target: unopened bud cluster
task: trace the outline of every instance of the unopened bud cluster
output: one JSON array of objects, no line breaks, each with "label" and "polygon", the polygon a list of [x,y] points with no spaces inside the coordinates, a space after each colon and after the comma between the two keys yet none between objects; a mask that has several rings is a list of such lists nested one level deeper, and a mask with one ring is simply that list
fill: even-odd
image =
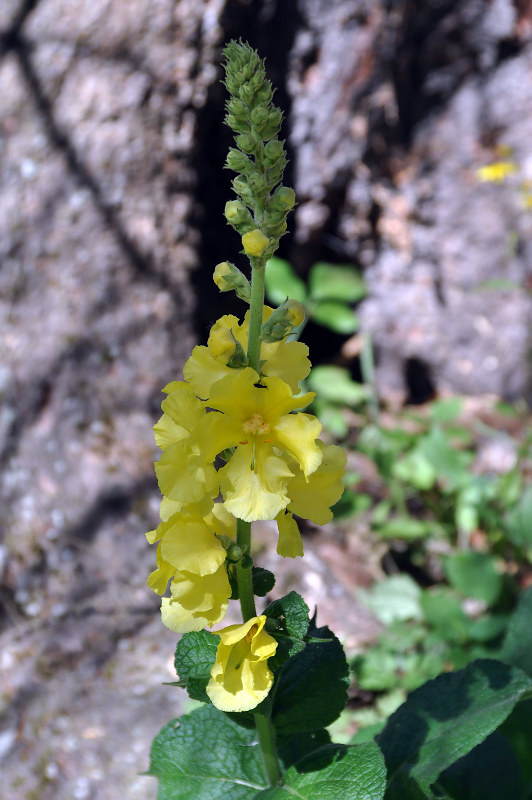
[{"label": "unopened bud cluster", "polygon": [[280,238],[286,231],[286,217],[295,204],[295,192],[290,188],[280,185],[286,163],[286,156],[283,142],[277,138],[282,121],[282,112],[272,104],[273,92],[270,81],[266,77],[263,62],[247,44],[232,42],[225,48],[226,68],[225,84],[230,94],[226,107],[226,122],[235,132],[235,148],[230,149],[225,166],[238,174],[232,182],[233,188],[239,199],[228,202],[225,207],[225,215],[228,222],[243,238],[244,251],[251,258],[269,259],[277,247]]}]

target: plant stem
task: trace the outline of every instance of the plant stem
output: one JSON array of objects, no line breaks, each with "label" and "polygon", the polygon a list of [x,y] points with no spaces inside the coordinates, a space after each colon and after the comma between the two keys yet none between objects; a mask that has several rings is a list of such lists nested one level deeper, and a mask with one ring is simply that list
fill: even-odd
[{"label": "plant stem", "polygon": [[[252,265],[252,273],[250,307],[250,317],[247,354],[249,366],[256,370],[260,374],[261,331],[264,300],[265,270],[265,259],[254,258]],[[282,773],[277,754],[275,740],[275,730],[270,718],[260,714],[254,714],[254,720],[257,731],[265,769],[268,780],[271,786],[279,786],[282,782]],[[238,590],[242,614],[244,621],[257,616],[254,597],[251,567],[246,568],[237,563],[236,569]],[[237,543],[245,553],[249,554],[251,538],[251,523],[237,518]]]},{"label": "plant stem", "polygon": [[278,786],[282,784],[282,775],[277,755],[275,740],[275,730],[270,718],[256,713],[254,717],[266,773],[271,786]]},{"label": "plant stem", "polygon": [[[257,616],[254,598],[251,567],[248,568],[242,567],[239,562],[236,566],[237,581],[239,596],[242,614],[244,622],[253,617]],[[251,523],[237,518],[237,544],[241,547],[244,552],[249,553],[251,534]]]},{"label": "plant stem", "polygon": [[248,338],[248,348],[247,353],[249,365],[260,374],[260,358],[261,336],[262,319],[264,300],[265,272],[265,259],[255,258],[252,267],[251,295],[250,304],[250,318]]}]

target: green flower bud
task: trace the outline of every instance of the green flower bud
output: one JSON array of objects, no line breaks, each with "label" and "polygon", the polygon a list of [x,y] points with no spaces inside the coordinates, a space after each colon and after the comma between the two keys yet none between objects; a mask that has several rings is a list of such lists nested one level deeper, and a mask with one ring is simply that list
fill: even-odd
[{"label": "green flower bud", "polygon": [[227,558],[230,562],[235,563],[239,562],[243,558],[244,553],[241,547],[233,543],[227,550]]},{"label": "green flower bud", "polygon": [[252,163],[249,158],[237,149],[231,148],[226,159],[226,167],[236,172],[245,172],[253,167]]},{"label": "green flower bud", "polygon": [[256,90],[250,83],[246,83],[240,87],[239,94],[240,97],[248,106],[252,104]]},{"label": "green flower bud", "polygon": [[273,139],[266,143],[264,150],[264,156],[269,165],[275,164],[284,154],[284,150],[283,143],[277,139]]},{"label": "green flower bud", "polygon": [[252,193],[257,196],[261,196],[265,194],[267,190],[266,180],[263,175],[257,172],[253,172],[249,177],[248,181],[249,187]]},{"label": "green flower bud", "polygon": [[245,121],[249,118],[249,112],[246,106],[240,99],[236,98],[231,98],[227,104],[227,111],[236,117]]},{"label": "green flower bud", "polygon": [[260,131],[267,124],[269,120],[269,113],[268,109],[261,106],[257,106],[251,113],[251,119],[252,125]]},{"label": "green flower bud", "polygon": [[282,340],[304,321],[305,317],[305,310],[301,303],[291,299],[287,299],[276,309],[267,321],[263,324],[261,334],[263,341],[268,343]]},{"label": "green flower bud", "polygon": [[251,193],[250,188],[247,181],[245,177],[240,175],[235,178],[232,182],[233,190],[244,199],[251,198]]},{"label": "green flower bud", "polygon": [[229,223],[238,230],[242,225],[255,227],[253,221],[253,219],[246,205],[238,200],[226,202],[224,213],[226,218]]},{"label": "green flower bud", "polygon": [[276,210],[284,210],[289,211],[295,206],[295,193],[293,189],[285,186],[278,187],[270,201],[269,206]]},{"label": "green flower bud", "polygon": [[260,230],[256,229],[244,234],[242,237],[242,244],[245,252],[248,256],[259,257],[263,255],[269,246],[269,239]]},{"label": "green flower bud", "polygon": [[256,146],[256,141],[251,135],[245,134],[241,134],[236,137],[236,143],[238,148],[244,153],[250,154],[254,153]]},{"label": "green flower bud", "polygon": [[226,261],[217,265],[214,270],[213,279],[221,292],[225,292],[234,290],[239,298],[249,303],[251,294],[250,283],[243,273],[234,265]]}]

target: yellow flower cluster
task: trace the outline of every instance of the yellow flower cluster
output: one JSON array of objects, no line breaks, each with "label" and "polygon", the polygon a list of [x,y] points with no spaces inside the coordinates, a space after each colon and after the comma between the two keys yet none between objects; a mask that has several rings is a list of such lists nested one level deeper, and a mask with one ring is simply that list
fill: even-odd
[{"label": "yellow flower cluster", "polygon": [[[196,346],[184,367],[184,381],[173,381],[164,388],[163,414],[154,427],[155,439],[162,452],[155,468],[162,496],[159,527],[146,535],[151,544],[157,543],[157,569],[149,576],[148,585],[162,596],[170,585],[170,596],[162,599],[162,621],[172,631],[183,633],[213,626],[224,618],[231,592],[228,571],[227,547],[235,537],[236,517],[247,522],[276,519],[279,533],[277,552],[282,556],[303,556],[303,545],[294,514],[323,525],[333,517],[330,508],[341,496],[345,457],[341,448],[323,444],[318,438],[322,427],[316,417],[303,411],[315,396],[313,392],[300,394],[299,384],[309,373],[308,347],[300,342],[285,340],[262,342],[260,354],[261,375],[247,365],[245,353],[249,327],[248,314],[241,323],[235,316],[225,315],[214,324],[206,346]],[[275,652],[276,641],[263,630],[265,617],[258,617],[219,632],[221,641],[208,692],[217,707],[230,710],[245,710],[258,704],[266,695],[273,680],[266,661]],[[273,311],[265,306],[262,321],[267,322]]]}]

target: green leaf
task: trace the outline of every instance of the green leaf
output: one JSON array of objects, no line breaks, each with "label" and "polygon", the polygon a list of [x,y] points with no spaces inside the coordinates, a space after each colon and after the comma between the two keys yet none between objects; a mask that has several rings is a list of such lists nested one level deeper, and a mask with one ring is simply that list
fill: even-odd
[{"label": "green leaf", "polygon": [[320,729],[328,726],[336,719],[345,707],[349,682],[348,675],[348,666],[342,646],[336,636],[326,627],[316,629],[311,625],[307,637],[312,639],[303,650],[290,658],[278,672],[272,693],[273,702],[272,719],[280,736],[287,736],[292,733]]},{"label": "green leaf", "polygon": [[344,404],[350,406],[355,406],[367,400],[367,388],[363,385],[353,381],[348,370],[337,366],[324,365],[314,367],[311,372],[308,381],[310,389],[316,392],[321,400],[327,400],[336,404]]},{"label": "green leaf", "polygon": [[359,594],[363,602],[372,610],[375,615],[385,626],[397,620],[421,619],[422,615],[420,603],[421,591],[416,582],[409,576],[404,574],[389,577],[377,583],[368,591],[361,590]]},{"label": "green leaf", "polygon": [[532,586],[522,596],[516,609],[510,619],[508,630],[499,658],[504,661],[518,667],[532,677]]},{"label": "green leaf", "polygon": [[409,453],[395,463],[393,467],[393,474],[397,477],[406,482],[419,489],[426,490],[430,489],[434,486],[437,477],[437,473],[431,463],[425,455],[415,448],[414,450]]},{"label": "green leaf", "polygon": [[210,703],[205,688],[210,678],[211,669],[214,663],[219,642],[219,637],[207,631],[185,633],[178,642],[175,653],[174,665],[182,686],[186,689],[191,698],[203,702]]},{"label": "green leaf", "polygon": [[356,332],[360,326],[360,322],[358,317],[352,309],[343,302],[330,300],[321,300],[309,310],[309,316],[317,323],[324,326],[337,333],[347,335]]},{"label": "green leaf", "polygon": [[532,486],[527,486],[524,491],[517,506],[508,516],[506,522],[506,528],[507,534],[511,542],[517,546],[522,547],[532,547]]},{"label": "green leaf", "polygon": [[276,306],[280,305],[287,297],[298,301],[304,304],[307,296],[307,292],[305,284],[294,272],[289,262],[273,256],[266,264],[265,279],[266,292],[270,302]]},{"label": "green leaf", "polygon": [[268,594],[273,588],[275,584],[275,575],[270,571],[260,567],[252,566],[252,572],[253,590],[255,595],[262,597]]},{"label": "green leaf", "polygon": [[385,522],[378,527],[378,535],[386,539],[396,538],[411,541],[436,535],[441,532],[441,527],[438,523],[425,520],[420,520],[405,516],[398,516]]},{"label": "green leaf", "polygon": [[374,741],[354,746],[332,745],[321,748],[289,769],[285,776],[285,784],[281,787],[269,788],[257,795],[257,800],[324,800],[381,800],[385,794],[386,774],[382,755]]},{"label": "green leaf", "polygon": [[435,588],[424,592],[421,599],[421,605],[426,621],[439,632],[440,636],[450,642],[464,643],[469,639],[471,620],[463,610],[460,600],[444,588]]},{"label": "green leaf", "polygon": [[483,742],[445,771],[438,780],[438,787],[443,787],[454,800],[500,800],[505,797],[514,800],[528,800],[530,788],[524,777],[519,761],[509,742],[499,732],[495,731]]},{"label": "green leaf", "polygon": [[530,790],[532,794],[532,699],[528,699],[518,704],[511,714],[498,730],[510,743],[518,759],[525,776],[530,785]]},{"label": "green leaf", "polygon": [[174,720],[164,727],[154,740],[151,748],[150,767],[148,774],[159,780],[157,800],[240,800],[252,800],[267,784],[265,778],[259,746],[254,742],[256,735],[255,731],[248,731],[232,722],[224,713],[211,706],[203,706],[178,720]]},{"label": "green leaf", "polygon": [[309,626],[309,609],[302,597],[296,591],[292,591],[279,599],[274,601],[267,606],[263,613],[268,617],[281,622],[285,631],[290,635],[299,639],[303,639],[307,633]]},{"label": "green leaf", "polygon": [[367,293],[366,282],[353,265],[334,265],[322,262],[318,262],[311,268],[309,277],[310,295],[313,300],[337,300],[346,303],[356,302],[364,298]]},{"label": "green leaf", "polygon": [[314,751],[331,743],[331,739],[329,733],[326,729],[319,729],[314,731],[298,733],[292,735],[286,739],[278,738],[277,743],[278,754],[281,759],[285,769],[287,769],[301,759]]},{"label": "green leaf", "polygon": [[431,418],[436,422],[449,422],[454,420],[461,412],[463,405],[463,398],[455,396],[435,401],[431,404],[430,411]]},{"label": "green leaf", "polygon": [[441,428],[434,426],[429,434],[420,441],[417,447],[418,451],[424,455],[437,472],[438,478],[446,489],[453,491],[468,483],[470,479],[468,468],[474,458],[473,453],[461,451],[454,448]]},{"label": "green leaf", "polygon": [[478,745],[507,718],[518,701],[532,691],[532,680],[518,669],[494,660],[478,660],[459,672],[439,676],[411,694],[405,703],[392,715],[378,740],[383,751],[391,780],[401,771],[416,781],[422,790],[427,791],[443,771]]},{"label": "green leaf", "polygon": [[474,551],[463,551],[449,556],[444,562],[445,573],[451,585],[461,592],[464,596],[482,600],[488,605],[492,605],[499,597],[503,587],[503,577],[497,569],[494,557],[486,553]]}]

